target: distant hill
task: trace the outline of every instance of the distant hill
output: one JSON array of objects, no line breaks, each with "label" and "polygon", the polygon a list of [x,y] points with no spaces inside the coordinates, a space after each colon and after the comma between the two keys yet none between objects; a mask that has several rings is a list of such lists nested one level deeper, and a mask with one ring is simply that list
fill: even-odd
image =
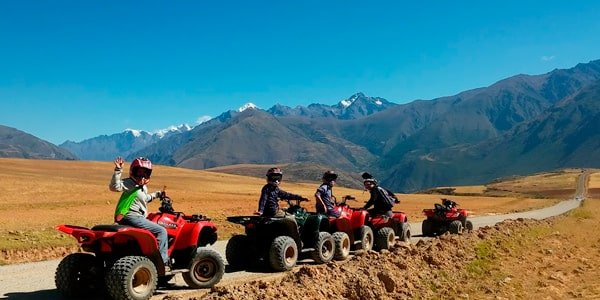
[{"label": "distant hill", "polygon": [[596,81],[579,92],[559,102],[531,120],[520,124],[500,136],[474,144],[467,144],[440,149],[430,152],[416,151],[405,156],[388,178],[388,184],[399,186],[429,186],[428,182],[424,184],[422,180],[430,180],[431,184],[439,182],[447,182],[453,184],[462,184],[484,182],[499,177],[518,174],[525,174],[567,167],[600,167],[600,104],[600,81]]},{"label": "distant hill", "polygon": [[14,128],[0,125],[0,157],[24,158],[35,159],[46,159],[69,160],[73,160],[77,159],[73,154],[66,150],[62,149],[51,143],[40,139],[32,135]]},{"label": "distant hill", "polygon": [[248,109],[222,122],[218,121],[208,122],[197,127],[184,137],[176,136],[164,140],[142,150],[138,154],[147,156],[160,163],[171,164],[184,167],[200,169],[235,164],[241,162],[254,164],[308,162],[335,166],[341,169],[352,170],[360,166],[367,165],[373,162],[376,157],[371,154],[365,148],[335,137],[319,139],[289,127],[284,124],[277,118],[259,109]]},{"label": "distant hill", "polygon": [[155,133],[151,133],[144,131],[128,129],[120,133],[109,135],[103,135],[85,140],[80,142],[67,141],[58,146],[68,150],[76,155],[82,160],[110,161],[119,156],[128,157],[135,152],[151,145],[164,138],[177,133],[182,133],[191,130],[191,127],[184,125],[176,126]]}]

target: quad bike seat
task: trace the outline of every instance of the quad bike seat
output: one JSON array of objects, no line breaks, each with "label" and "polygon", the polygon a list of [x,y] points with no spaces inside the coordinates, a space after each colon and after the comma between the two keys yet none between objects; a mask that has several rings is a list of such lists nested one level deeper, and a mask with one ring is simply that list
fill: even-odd
[{"label": "quad bike seat", "polygon": [[105,225],[97,225],[91,228],[91,230],[98,231],[102,231],[117,232],[122,229],[132,227],[127,225],[111,224],[107,224]]}]

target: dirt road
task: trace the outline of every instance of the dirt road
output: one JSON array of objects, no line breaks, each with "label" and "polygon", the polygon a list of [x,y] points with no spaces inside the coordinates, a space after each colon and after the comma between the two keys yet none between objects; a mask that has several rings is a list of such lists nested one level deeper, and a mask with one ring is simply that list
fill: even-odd
[{"label": "dirt road", "polygon": [[[0,267],[0,299],[61,299],[54,286],[54,273],[60,260],[52,260],[41,262],[4,266]],[[532,211],[501,215],[476,217],[471,219],[475,228],[492,225],[507,219],[527,218],[542,219],[561,214],[578,207],[581,201],[585,199],[586,187],[589,176],[589,172],[584,172],[578,178],[576,195],[572,199],[563,201],[554,206]],[[260,278],[281,276],[280,273],[227,272],[221,284]],[[166,294],[176,294],[188,292],[185,288],[182,278],[175,277],[176,289],[160,291],[153,299],[160,299]],[[421,222],[411,224],[414,237],[411,242],[417,242],[421,233]],[[219,241],[213,246],[224,257],[225,246],[227,241]]]}]

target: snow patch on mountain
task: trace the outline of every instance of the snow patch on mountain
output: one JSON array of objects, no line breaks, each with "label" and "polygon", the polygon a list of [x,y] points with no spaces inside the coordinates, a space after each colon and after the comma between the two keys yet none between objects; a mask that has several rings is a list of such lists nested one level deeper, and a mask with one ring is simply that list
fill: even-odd
[{"label": "snow patch on mountain", "polygon": [[175,126],[173,125],[168,127],[164,129],[160,129],[153,132],[153,135],[155,135],[160,138],[162,138],[169,133],[180,132],[184,132],[188,131],[192,129],[192,127],[187,124],[180,124],[182,125]]},{"label": "snow patch on mountain", "polygon": [[349,107],[353,102],[354,101],[346,100],[342,100],[341,102],[340,100],[340,104],[345,108]]},{"label": "snow patch on mountain", "polygon": [[140,130],[128,128],[123,131],[125,132],[130,132],[133,136],[138,137],[140,137],[142,131]]},{"label": "snow patch on mountain", "polygon": [[198,119],[196,121],[197,124],[202,124],[212,119],[213,118],[207,115],[205,115],[198,117]]},{"label": "snow patch on mountain", "polygon": [[236,111],[241,112],[242,112],[248,109],[258,109],[258,108],[255,104],[251,103],[246,103],[246,104],[242,106]]}]

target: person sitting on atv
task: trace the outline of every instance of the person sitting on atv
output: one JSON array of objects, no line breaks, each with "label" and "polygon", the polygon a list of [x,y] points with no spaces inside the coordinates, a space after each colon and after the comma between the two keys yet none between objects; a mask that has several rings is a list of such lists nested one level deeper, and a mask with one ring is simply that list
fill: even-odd
[{"label": "person sitting on atv", "polygon": [[317,213],[323,214],[332,217],[338,218],[340,215],[340,213],[334,210],[334,202],[332,192],[333,187],[337,179],[337,174],[333,171],[329,170],[324,173],[322,177],[323,182],[316,191],[315,195],[316,201],[316,209]]},{"label": "person sitting on atv", "polygon": [[169,266],[168,249],[168,238],[166,229],[163,227],[146,219],[147,213],[147,204],[153,200],[161,197],[163,191],[158,191],[150,194],[147,187],[152,171],[152,162],[146,158],[142,157],[134,159],[130,166],[128,178],[121,180],[121,175],[124,162],[123,158],[117,157],[114,162],[115,166],[114,172],[109,185],[110,190],[116,192],[122,192],[115,211],[114,219],[118,224],[131,226],[148,230],[156,236],[158,243],[161,256],[166,266]]},{"label": "person sitting on atv", "polygon": [[442,203],[446,208],[447,210],[451,210],[451,209],[456,207],[457,203],[451,200],[444,198],[442,199]]},{"label": "person sitting on atv", "polygon": [[301,196],[283,191],[279,187],[283,174],[280,168],[275,167],[269,169],[266,174],[267,184],[264,185],[261,191],[258,210],[255,214],[265,217],[281,217],[285,216],[285,212],[279,208],[278,199],[303,200],[308,200]]},{"label": "person sitting on atv", "polygon": [[[393,217],[392,209],[394,204],[399,202],[395,195],[388,190],[382,187],[378,186],[377,180],[373,178],[371,174],[365,172],[362,176],[365,189],[370,192],[370,198],[363,208],[368,211],[371,216],[378,215],[383,215],[387,217]],[[367,209],[371,206],[375,207],[372,209]]]}]

